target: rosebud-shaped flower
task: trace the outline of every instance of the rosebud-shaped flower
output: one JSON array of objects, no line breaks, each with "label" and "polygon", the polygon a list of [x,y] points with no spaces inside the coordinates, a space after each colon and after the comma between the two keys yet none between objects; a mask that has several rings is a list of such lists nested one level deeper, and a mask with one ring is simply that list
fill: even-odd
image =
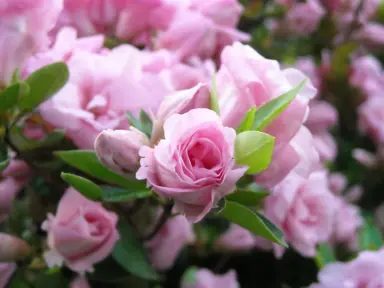
[{"label": "rosebud-shaped flower", "polygon": [[0,262],[11,262],[20,260],[27,256],[30,252],[31,251],[31,247],[24,241],[19,238],[4,233],[0,233]]},{"label": "rosebud-shaped flower", "polygon": [[0,4],[0,67],[2,67],[0,73],[0,87],[9,84],[13,73],[15,69],[20,67],[28,57],[41,50],[46,49],[49,44],[48,32],[54,27],[58,16],[61,11],[63,5],[62,0],[3,0]]},{"label": "rosebud-shaped flower", "polygon": [[136,172],[139,165],[139,151],[142,146],[149,146],[149,141],[145,134],[131,126],[130,130],[105,130],[99,134],[95,142],[95,150],[100,161],[108,168],[123,175],[132,172]]},{"label": "rosebud-shaped flower", "polygon": [[347,263],[338,262],[330,263],[322,269],[318,275],[319,284],[312,284],[309,288],[348,288],[353,287],[376,288],[384,287],[384,250],[382,249],[378,251],[373,252],[369,251],[364,251],[359,254],[357,258]]},{"label": "rosebud-shaped flower", "polygon": [[146,243],[150,259],[155,268],[160,270],[164,270],[168,269],[172,267],[177,257],[181,251],[186,245],[191,244],[195,241],[195,237],[192,226],[183,215],[179,215],[169,219],[153,239]]},{"label": "rosebud-shaped flower", "polygon": [[6,285],[15,271],[16,271],[16,264],[12,262],[13,263],[0,263],[0,287],[6,287]]},{"label": "rosebud-shaped flower", "polygon": [[282,228],[287,241],[304,256],[313,257],[316,253],[316,244],[327,241],[331,235],[333,226],[336,206],[335,203],[335,198],[329,190],[327,186],[327,182],[326,173],[322,171],[312,173],[309,179],[305,179],[293,173],[289,174],[274,190],[272,194],[266,199],[265,206],[265,215],[277,225]]},{"label": "rosebud-shaped flower", "polygon": [[86,277],[82,276],[78,276],[71,282],[70,287],[71,288],[91,288],[91,287],[88,282]]},{"label": "rosebud-shaped flower", "polygon": [[172,198],[175,202],[175,207],[177,211],[185,214],[188,220],[195,222],[200,221],[220,199],[234,190],[236,182],[241,178],[248,167],[236,167],[234,160],[234,142],[237,134],[232,128],[224,127],[219,117],[214,111],[206,109],[194,109],[182,115],[176,114],[167,119],[164,125],[165,138],[160,141],[154,148],[144,147],[140,150],[141,162],[141,167],[136,175],[138,179],[147,179],[148,183],[159,196]]},{"label": "rosebud-shaped flower", "polygon": [[255,247],[256,243],[256,237],[248,230],[240,226],[235,224],[231,224],[228,230],[223,233],[215,242],[215,247],[220,250],[229,251],[247,251]]},{"label": "rosebud-shaped flower", "polygon": [[164,133],[163,126],[166,120],[171,116],[175,114],[183,114],[193,109],[198,108],[210,108],[210,92],[207,86],[202,84],[199,84],[194,87],[190,89],[178,91],[166,97],[161,104],[158,111],[156,118],[154,122],[154,127],[152,133],[152,138],[151,142],[156,143],[162,138]]},{"label": "rosebud-shaped flower", "polygon": [[48,245],[51,250],[45,253],[45,259],[49,267],[60,266],[64,263],[72,270],[80,273],[93,271],[93,264],[100,262],[110,254],[115,244],[119,237],[116,227],[117,217],[114,213],[108,211],[99,203],[88,200],[73,188],[69,188],[61,199],[55,216],[49,214],[47,220],[43,223],[42,228],[48,232]]},{"label": "rosebud-shaped flower", "polygon": [[182,279],[181,288],[219,288],[217,287],[224,288],[238,288],[240,287],[237,281],[236,272],[234,271],[230,271],[225,274],[221,275],[216,275],[207,269],[199,269],[195,275],[191,275],[191,277],[185,277]]}]

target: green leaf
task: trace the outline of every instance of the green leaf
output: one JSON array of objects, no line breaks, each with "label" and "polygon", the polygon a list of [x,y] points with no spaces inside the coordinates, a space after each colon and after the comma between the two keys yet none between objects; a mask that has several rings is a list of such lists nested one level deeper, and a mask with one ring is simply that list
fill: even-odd
[{"label": "green leaf", "polygon": [[151,265],[147,257],[146,251],[139,240],[138,240],[129,224],[121,220],[120,220],[118,224],[118,229],[120,233],[120,238],[116,244],[114,249],[112,253],[113,258],[126,270],[131,273],[141,278],[152,280],[159,280],[160,277],[155,270]]},{"label": "green leaf", "polygon": [[315,261],[319,269],[332,262],[333,262],[337,261],[336,257],[333,251],[327,243],[322,243],[324,244],[320,244],[317,248],[317,252],[315,257]]},{"label": "green leaf", "polygon": [[267,169],[270,163],[274,146],[275,139],[270,135],[262,132],[256,131],[246,131],[237,135],[235,142],[235,160],[237,164],[243,165],[247,165],[249,168],[246,173],[249,174],[255,174]]},{"label": "green leaf", "polygon": [[305,79],[295,88],[294,88],[280,96],[264,104],[258,108],[256,112],[255,117],[253,124],[253,130],[262,130],[266,127],[283,112],[305,86],[307,80]]},{"label": "green leaf", "polygon": [[30,75],[25,81],[29,85],[30,89],[29,94],[21,99],[19,106],[21,110],[26,111],[30,111],[36,107],[41,103],[48,99],[56,93],[64,86],[67,81],[69,77],[69,71],[67,65],[63,62],[58,62],[46,66],[41,68]]},{"label": "green leaf", "polygon": [[60,273],[50,274],[45,271],[43,271],[39,273],[39,274],[36,278],[33,284],[33,287],[38,288],[53,288],[51,287],[60,288],[65,288],[69,287],[69,279],[66,278],[63,273]]},{"label": "green leaf", "polygon": [[139,190],[144,190],[146,186],[144,181],[140,181],[134,178],[130,179],[127,179],[109,170],[104,166],[99,161],[95,152],[86,150],[73,150],[69,151],[58,151],[54,153],[68,164],[74,167],[90,176],[106,182],[106,183],[113,184],[121,186],[125,188]]},{"label": "green leaf", "polygon": [[104,194],[103,195],[103,201],[112,203],[119,202],[123,202],[135,199],[141,199],[146,198],[152,195],[152,192],[149,190],[140,190],[142,191],[131,190],[113,187],[103,187]]},{"label": "green leaf", "polygon": [[198,268],[196,267],[189,267],[184,273],[181,281],[182,285],[192,285],[196,283],[196,278],[198,270]]},{"label": "green leaf", "polygon": [[20,83],[16,83],[10,86],[9,86],[2,91],[0,93],[0,112],[5,112],[10,109],[14,108],[19,101],[19,99],[28,94],[29,90],[29,86],[25,83],[21,82]]},{"label": "green leaf", "polygon": [[359,47],[358,43],[349,42],[344,44],[337,47],[336,48],[332,56],[331,63],[331,71],[332,71],[331,75],[336,78],[340,78],[347,77],[347,76],[349,72],[349,67],[350,55]]},{"label": "green leaf", "polygon": [[62,179],[73,187],[84,196],[89,199],[94,201],[98,201],[102,199],[103,195],[103,190],[99,186],[88,179],[73,174],[61,172],[61,177]]},{"label": "green leaf", "polygon": [[284,247],[288,247],[287,243],[284,240],[284,236],[282,231],[260,213],[252,211],[252,210],[238,203],[230,201],[227,201],[225,208],[222,212],[218,214],[223,217],[254,233],[255,235],[263,237],[272,241]]},{"label": "green leaf", "polygon": [[365,213],[364,218],[364,224],[361,230],[360,229],[359,240],[359,250],[377,250],[381,248],[384,244],[384,241],[381,235],[380,231],[375,225],[373,216],[367,213]]},{"label": "green leaf", "polygon": [[0,172],[7,168],[10,162],[10,158],[8,150],[8,148],[5,142],[0,142]]},{"label": "green leaf", "polygon": [[218,115],[220,115],[220,111],[218,97],[216,81],[216,75],[213,75],[212,84],[211,92],[210,97],[211,110],[215,111]]},{"label": "green leaf", "polygon": [[226,199],[229,201],[237,202],[238,203],[247,206],[258,206],[265,197],[269,195],[269,192],[266,191],[254,192],[252,190],[244,189],[237,189],[235,192],[227,196]]},{"label": "green leaf", "polygon": [[241,123],[237,128],[236,130],[237,134],[239,134],[245,131],[253,130],[252,129],[255,118],[256,112],[256,107],[252,107],[246,114],[243,119]]},{"label": "green leaf", "polygon": [[126,115],[130,124],[131,125],[142,132],[149,138],[151,137],[152,129],[153,125],[152,121],[148,115],[144,110],[140,111],[139,119],[136,118],[132,113],[127,111]]}]

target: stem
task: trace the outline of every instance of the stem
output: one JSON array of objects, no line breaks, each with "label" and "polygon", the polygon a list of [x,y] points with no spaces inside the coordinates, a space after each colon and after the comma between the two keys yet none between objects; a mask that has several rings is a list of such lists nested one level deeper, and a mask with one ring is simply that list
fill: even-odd
[{"label": "stem", "polygon": [[162,215],[161,215],[159,220],[155,226],[152,232],[147,235],[143,240],[146,241],[151,240],[160,230],[172,214],[172,210],[173,206],[174,205],[172,201],[170,201],[165,204]]}]

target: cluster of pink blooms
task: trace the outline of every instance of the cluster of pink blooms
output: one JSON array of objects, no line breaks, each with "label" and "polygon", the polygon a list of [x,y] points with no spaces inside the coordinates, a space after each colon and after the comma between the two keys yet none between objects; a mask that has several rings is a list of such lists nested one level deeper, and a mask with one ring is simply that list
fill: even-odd
[{"label": "cluster of pink blooms", "polygon": [[[71,76],[63,89],[39,107],[40,117],[54,128],[65,129],[67,137],[80,149],[95,149],[100,161],[108,168],[124,176],[132,173],[162,198],[174,200],[174,212],[181,215],[170,218],[155,237],[145,244],[151,262],[159,270],[166,270],[172,267],[181,250],[196,241],[192,224],[202,220],[221,199],[234,191],[238,181],[249,168],[234,163],[236,129],[250,108],[259,106],[298,86],[304,79],[309,78],[302,90],[284,111],[263,130],[276,139],[271,164],[265,171],[254,176],[255,183],[270,190],[271,194],[266,198],[262,213],[283,230],[287,242],[302,255],[313,258],[320,243],[343,244],[356,250],[356,235],[363,222],[358,207],[353,204],[361,193],[358,187],[347,188],[347,181],[343,175],[329,173],[323,165],[335,160],[338,147],[329,130],[339,121],[335,108],[318,97],[317,92],[322,89],[321,71],[311,58],[299,58],[292,69],[283,67],[276,61],[265,58],[251,47],[242,43],[249,40],[250,36],[236,29],[243,7],[235,0],[163,0],[143,1],[121,0],[7,0],[0,3],[0,45],[0,74],[0,87],[8,85],[17,67],[24,78],[47,64],[63,60],[68,66]],[[43,255],[49,267],[64,265],[81,275],[72,282],[72,287],[90,287],[83,273],[93,271],[95,265],[107,257],[120,237],[116,225],[119,217],[98,203],[88,200],[72,188],[68,188],[58,205],[56,213],[48,216],[42,227],[47,234],[48,251]],[[384,42],[384,28],[379,24],[370,22],[376,10],[377,1],[364,1],[361,9],[360,1],[330,1],[310,0],[303,3],[299,1],[278,1],[288,9],[285,18],[275,24],[275,29],[287,29],[306,36],[315,30],[326,12],[338,18],[340,28],[355,20],[360,29],[352,36],[376,43]],[[384,85],[384,73],[378,61],[369,55],[351,59],[350,83],[365,95],[358,111],[360,130],[379,144],[384,143],[384,103],[380,94]],[[319,283],[312,288],[361,287],[384,287],[384,252],[362,252],[358,258],[346,264],[336,263],[328,265],[319,275]],[[0,216],[3,221],[9,214],[13,200],[30,178],[33,171],[23,162],[15,159],[2,173],[0,185]],[[216,250],[245,251],[255,248],[271,250],[280,258],[285,249],[257,236],[234,223],[214,244]],[[197,271],[195,283],[182,283],[183,288],[210,287],[238,288],[235,271],[223,275],[215,275],[204,269]],[[137,117],[143,109],[153,120],[151,138],[128,124],[126,111]],[[16,263],[0,264],[0,287],[4,286],[16,268]],[[106,38],[144,46],[143,51],[130,44],[121,44],[111,49],[103,47]],[[220,115],[211,109],[211,89],[217,89]],[[363,151],[354,151],[360,162],[378,161],[375,157]],[[216,88],[211,86],[213,76]]]}]

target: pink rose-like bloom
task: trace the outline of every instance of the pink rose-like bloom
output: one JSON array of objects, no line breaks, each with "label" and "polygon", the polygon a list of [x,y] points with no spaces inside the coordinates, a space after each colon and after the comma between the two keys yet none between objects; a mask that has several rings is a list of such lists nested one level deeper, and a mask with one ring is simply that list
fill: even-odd
[{"label": "pink rose-like bloom", "polygon": [[358,123],[360,131],[364,134],[368,136],[377,143],[384,143],[384,125],[383,127],[384,119],[384,101],[380,95],[376,95],[376,96],[368,98],[364,103],[359,106],[358,111],[359,121]]},{"label": "pink rose-like bloom", "polygon": [[328,176],[328,184],[329,188],[333,194],[338,195],[340,195],[347,186],[347,180],[344,174],[340,173],[333,173]]},{"label": "pink rose-like bloom", "polygon": [[360,29],[354,36],[355,37],[362,41],[365,45],[381,47],[384,43],[384,25],[378,23],[370,22],[369,22]]},{"label": "pink rose-like bloom", "polygon": [[378,163],[378,159],[377,159],[376,155],[366,150],[358,148],[354,148],[352,152],[352,156],[356,161],[365,166],[371,168],[375,167]]},{"label": "pink rose-like bloom", "polygon": [[84,149],[93,149],[95,139],[100,132],[106,129],[127,129],[129,125],[124,112],[128,111],[137,116],[142,108],[150,114],[156,112],[165,95],[169,94],[169,86],[161,75],[142,71],[143,64],[141,52],[133,46],[127,45],[121,45],[109,53],[101,55],[81,50],[75,52],[67,63],[70,71],[70,78],[68,83],[51,99],[40,106],[40,112],[43,119],[56,128],[66,129],[67,134],[78,147]]},{"label": "pink rose-like bloom", "polygon": [[194,109],[184,114],[175,114],[168,118],[164,125],[165,138],[160,141],[154,148],[142,147],[139,155],[143,157],[140,162],[141,166],[136,175],[137,179],[146,179],[148,183],[159,196],[172,198],[175,202],[176,211],[183,213],[189,221],[198,222],[209,212],[220,199],[233,191],[236,183],[243,175],[248,167],[237,167],[234,162],[234,144],[236,133],[234,129],[223,126],[219,117],[214,111],[207,109]]},{"label": "pink rose-like bloom", "polygon": [[295,3],[292,7],[287,13],[286,19],[282,23],[282,25],[289,25],[289,30],[300,35],[308,35],[316,30],[320,22],[321,18],[325,15],[325,11],[321,4],[316,0],[308,0],[303,3]]},{"label": "pink rose-like bloom", "polygon": [[88,200],[72,188],[67,189],[67,190],[59,203],[56,215],[48,215],[48,219],[43,223],[42,227],[48,234],[48,245],[51,250],[47,251],[44,255],[46,262],[49,267],[60,266],[64,263],[72,270],[80,273],[93,271],[93,265],[105,259],[111,252],[119,236],[116,226],[118,218],[116,214],[108,211],[99,203]]},{"label": "pink rose-like bloom", "polygon": [[15,271],[16,271],[16,263],[0,263],[0,287],[6,287],[6,285]]},{"label": "pink rose-like bloom", "polygon": [[201,269],[196,272],[195,279],[183,279],[181,284],[181,288],[214,288],[218,287],[223,288],[240,288],[238,281],[237,283],[236,271],[229,271],[225,274],[221,275],[217,275],[213,274],[210,270],[206,269]]},{"label": "pink rose-like bloom", "polygon": [[376,94],[381,93],[384,87],[384,76],[381,64],[378,59],[369,55],[364,56],[352,58],[351,69],[351,73],[349,79],[350,84],[359,89],[364,93],[366,97],[374,96]]},{"label": "pink rose-like bloom", "polygon": [[228,230],[223,233],[215,242],[215,247],[220,250],[231,251],[247,251],[255,247],[256,238],[251,232],[240,226],[235,224],[231,224]]},{"label": "pink rose-like bloom", "polygon": [[319,74],[318,69],[315,62],[313,58],[309,56],[305,57],[299,57],[296,61],[294,66],[301,71],[307,76],[308,76],[311,81],[313,85],[316,89],[320,89],[321,83],[321,78]]},{"label": "pink rose-like bloom", "polygon": [[86,277],[82,276],[78,276],[71,282],[70,287],[71,288],[91,288],[91,287],[88,282]]},{"label": "pink rose-like bloom", "polygon": [[[335,207],[335,198],[329,190],[325,171],[313,172],[307,180],[294,173],[289,174],[273,191],[273,193],[266,199],[265,206],[265,215],[278,226],[282,228],[287,241],[304,256],[311,257],[315,256],[316,252],[316,245],[327,241],[331,235],[334,221]],[[280,258],[282,250],[277,249],[276,253]]]},{"label": "pink rose-like bloom", "polygon": [[142,146],[149,146],[150,143],[146,135],[140,131],[130,126],[130,130],[105,130],[98,135],[95,142],[95,148],[97,156],[103,165],[112,170],[123,175],[130,172],[136,172],[139,165],[139,151]]},{"label": "pink rose-like bloom", "polygon": [[152,265],[157,269],[162,270],[166,270],[172,267],[175,261],[183,248],[188,245],[193,243],[195,241],[195,237],[192,226],[183,215],[179,215],[169,219],[153,239],[146,243],[146,245]]},{"label": "pink rose-like bloom", "polygon": [[62,0],[3,0],[0,4],[0,65],[1,69],[0,74],[0,86],[6,85],[10,82],[13,72],[23,64],[26,59],[35,53],[47,48],[49,44],[48,32],[52,29],[62,8]]},{"label": "pink rose-like bloom", "polygon": [[319,284],[312,284],[309,288],[348,288],[352,287],[373,288],[380,288],[384,287],[384,249],[375,252],[369,251],[364,251],[359,254],[357,258],[347,263],[337,262],[329,264],[322,269],[318,275]]},{"label": "pink rose-like bloom", "polygon": [[229,45],[236,41],[247,41],[250,39],[248,34],[242,32],[234,29],[240,17],[242,10],[242,6],[236,1],[220,0],[206,1],[197,0],[191,1],[191,5],[177,9],[175,15],[166,31],[160,33],[156,39],[156,47],[176,51],[181,60],[193,56],[198,56],[203,59],[207,58],[211,58],[221,51],[227,45]]},{"label": "pink rose-like bloom", "polygon": [[[221,115],[224,125],[236,128],[241,122],[245,114],[253,107],[257,107],[271,100],[296,87],[306,78],[299,70],[290,68],[281,70],[279,63],[274,60],[266,59],[250,47],[239,43],[235,43],[231,46],[227,46],[222,53],[221,58],[222,64],[217,74],[217,85]],[[308,102],[316,95],[316,90],[308,80],[304,88],[283,113],[282,113],[265,128],[265,132],[275,137],[275,148],[271,167],[262,173],[263,179],[258,179],[264,186],[272,186],[276,184],[280,181],[297,165],[300,160],[299,153],[288,144],[300,130],[308,112]]]}]

